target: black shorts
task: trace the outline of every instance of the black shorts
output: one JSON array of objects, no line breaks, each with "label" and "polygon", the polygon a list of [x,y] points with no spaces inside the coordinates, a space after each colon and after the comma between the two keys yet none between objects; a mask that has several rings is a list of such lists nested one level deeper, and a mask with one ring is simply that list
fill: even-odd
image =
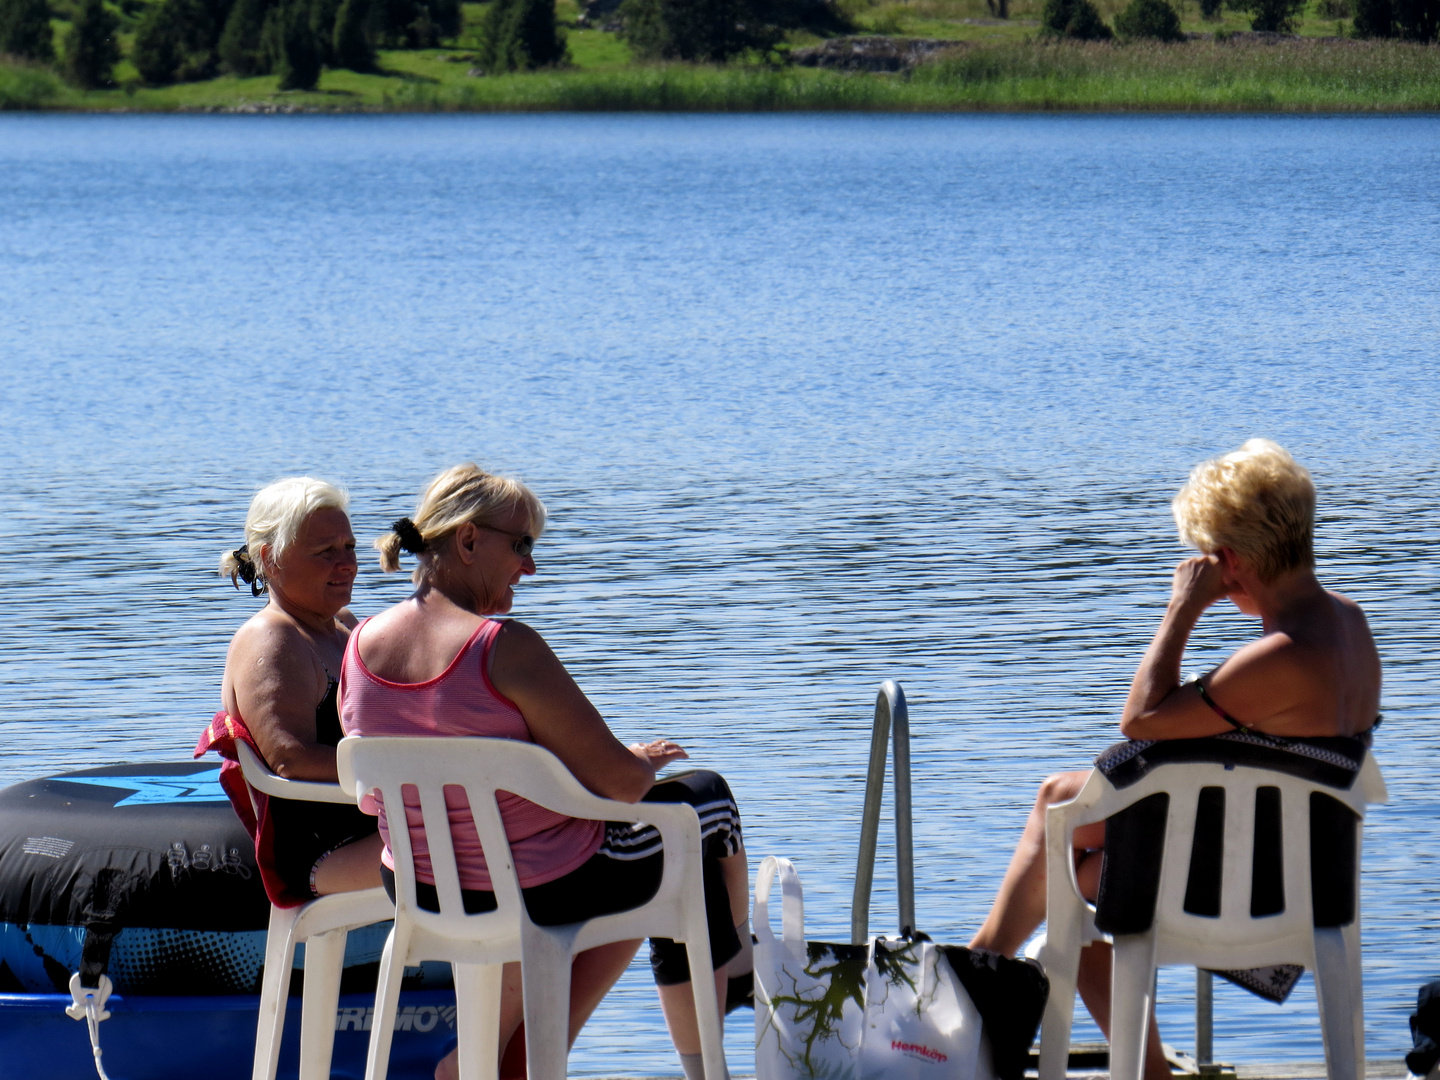
[{"label": "black shorts", "polygon": [[314,896],[309,876],[319,860],[339,847],[374,834],[378,831],[378,818],[361,812],[355,804],[338,804],[271,798],[268,807],[268,814],[273,825],[275,869],[290,892],[300,896]]},{"label": "black shorts", "polygon": [[[663,868],[663,852],[658,833],[652,826],[610,822],[600,850],[577,869],[557,880],[521,889],[530,919],[541,926],[563,925],[638,907],[656,895]],[[732,919],[729,896],[718,859],[738,852],[742,845],[738,811],[725,780],[714,772],[696,771],[656,784],[642,802],[684,802],[696,807],[702,825],[702,870],[712,967],[717,970],[740,952],[740,942]],[[651,967],[658,985],[680,985],[691,979],[686,947],[667,938],[651,938]],[[461,890],[465,913],[476,914],[496,910],[493,891]],[[438,896],[433,886],[417,882],[417,900],[422,910],[439,911]],[[393,872],[382,866],[382,882],[393,900],[395,893]]]}]

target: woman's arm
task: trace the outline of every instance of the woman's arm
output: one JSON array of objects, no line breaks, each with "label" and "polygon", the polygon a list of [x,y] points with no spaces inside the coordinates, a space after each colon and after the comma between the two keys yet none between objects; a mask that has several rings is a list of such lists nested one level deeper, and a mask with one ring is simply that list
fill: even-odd
[{"label": "woman's arm", "polygon": [[[1181,664],[1188,637],[1205,609],[1232,590],[1220,559],[1212,555],[1187,559],[1175,569],[1171,599],[1156,635],[1137,669],[1120,722],[1121,734],[1130,739],[1169,739],[1203,737],[1234,729],[1207,703],[1196,689],[1180,685]],[[1238,718],[1243,726],[1251,727],[1283,711],[1283,703],[1292,696],[1293,667],[1287,655],[1288,637],[1282,634],[1270,634],[1241,648],[1201,681],[1213,701]]]},{"label": "woman's arm", "polygon": [[336,782],[338,778],[334,748],[316,744],[315,711],[324,695],[324,670],[318,670],[310,646],[297,631],[280,624],[263,620],[250,622],[236,634],[227,659],[227,672],[236,710],[254,736],[263,757],[276,774],[287,779]]},{"label": "woman's arm", "polygon": [[557,755],[586,789],[602,797],[635,804],[653,787],[655,773],[668,762],[686,756],[676,744],[659,741],[628,749],[618,740],[540,635],[525,624],[510,620],[498,634],[491,659],[490,678],[496,689],[519,708],[536,742]]}]

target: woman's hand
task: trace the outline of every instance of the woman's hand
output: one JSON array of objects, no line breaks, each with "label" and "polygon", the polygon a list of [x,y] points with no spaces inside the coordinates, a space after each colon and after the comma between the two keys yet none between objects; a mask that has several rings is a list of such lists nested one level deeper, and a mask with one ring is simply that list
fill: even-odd
[{"label": "woman's hand", "polygon": [[676,743],[665,739],[658,739],[650,742],[633,744],[629,747],[630,751],[657,771],[674,761],[688,759],[688,753]]},{"label": "woman's hand", "polygon": [[1196,615],[1218,600],[1228,595],[1234,587],[1227,577],[1223,563],[1217,555],[1209,554],[1186,559],[1177,566],[1172,579],[1172,605],[1193,610]]}]

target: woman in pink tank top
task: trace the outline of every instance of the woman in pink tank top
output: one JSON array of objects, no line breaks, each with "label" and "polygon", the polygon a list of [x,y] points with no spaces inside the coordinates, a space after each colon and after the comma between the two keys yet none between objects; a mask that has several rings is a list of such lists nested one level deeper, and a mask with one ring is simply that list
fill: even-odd
[{"label": "woman in pink tank top", "polygon": [[[346,649],[340,683],[340,722],[348,735],[433,737],[490,736],[534,742],[554,752],[588,790],[616,801],[684,801],[695,807],[701,819],[707,913],[719,998],[726,1000],[726,980],[743,981],[749,973],[748,879],[738,811],[723,777],[703,770],[657,784],[658,769],[687,755],[679,745],[663,739],[627,747],[618,740],[538,633],[518,621],[491,618],[511,610],[516,584],[536,571],[531,549],[545,522],[545,508],[525,486],[466,464],[442,472],[423,492],[414,519],[402,518],[377,544],[385,571],[399,570],[401,551],[417,556],[413,596],[357,626]],[[527,908],[535,922],[555,926],[637,906],[655,893],[664,859],[659,837],[652,827],[567,818],[512,795],[500,805]],[[651,959],[666,1019],[687,1075],[699,1075],[700,1048],[684,946],[652,938]],[[575,958],[570,1009],[570,1041],[631,960],[639,942],[624,942],[591,950]],[[495,902],[475,826],[459,789],[445,795],[466,911],[494,910]],[[523,1038],[514,1038],[521,1016],[518,965],[507,965],[501,1018],[502,1078],[524,1076]],[[421,905],[435,904],[432,872],[418,805],[405,804]],[[375,801],[384,847],[382,877],[393,892],[394,864],[388,840],[395,814]],[[437,1080],[457,1076],[454,1053],[436,1068]]]}]

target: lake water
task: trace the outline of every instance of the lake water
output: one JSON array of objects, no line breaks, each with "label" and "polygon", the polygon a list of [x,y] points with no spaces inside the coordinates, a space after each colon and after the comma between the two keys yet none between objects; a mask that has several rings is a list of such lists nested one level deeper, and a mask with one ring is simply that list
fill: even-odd
[{"label": "lake water", "polygon": [[[0,600],[0,784],[109,761],[185,759],[216,703],[226,640],[257,604],[213,575],[219,552],[238,544],[248,495],[276,476],[309,471],[349,486],[357,533],[367,545],[441,466],[470,458],[527,479],[553,514],[515,612],[543,632],[622,738],[673,736],[730,778],[743,806],[750,856],[790,855],[802,871],[811,937],[846,940],[873,693],[886,677],[903,682],[913,710],[918,920],[939,941],[964,941],[981,921],[1042,774],[1082,766],[1111,740],[1127,683],[1162,611],[1178,546],[1166,505],[1193,462],[1260,434],[1282,441],[1316,474],[1321,576],[1366,606],[1387,665],[1380,759],[1393,800],[1368,820],[1363,898],[1369,1056],[1402,1055],[1416,987],[1440,975],[1440,801],[1433,777],[1440,732],[1440,541],[1436,363],[1440,328],[1440,118],[703,116],[241,118],[0,116]],[[602,1008],[571,1057],[576,1074],[677,1072],[644,972],[634,968]],[[1216,1057],[1244,1063],[1322,1058],[1309,978],[1281,1009],[1218,986]],[[1253,632],[1253,623],[1219,609],[1203,618],[1185,666],[1202,671]],[[1192,1049],[1192,975],[1173,969],[1160,979],[1164,1037]],[[366,559],[353,607],[370,614],[407,593]],[[882,849],[871,928],[894,923],[889,847]],[[738,1013],[726,1039],[733,1070],[747,1072],[751,1013]]]}]

